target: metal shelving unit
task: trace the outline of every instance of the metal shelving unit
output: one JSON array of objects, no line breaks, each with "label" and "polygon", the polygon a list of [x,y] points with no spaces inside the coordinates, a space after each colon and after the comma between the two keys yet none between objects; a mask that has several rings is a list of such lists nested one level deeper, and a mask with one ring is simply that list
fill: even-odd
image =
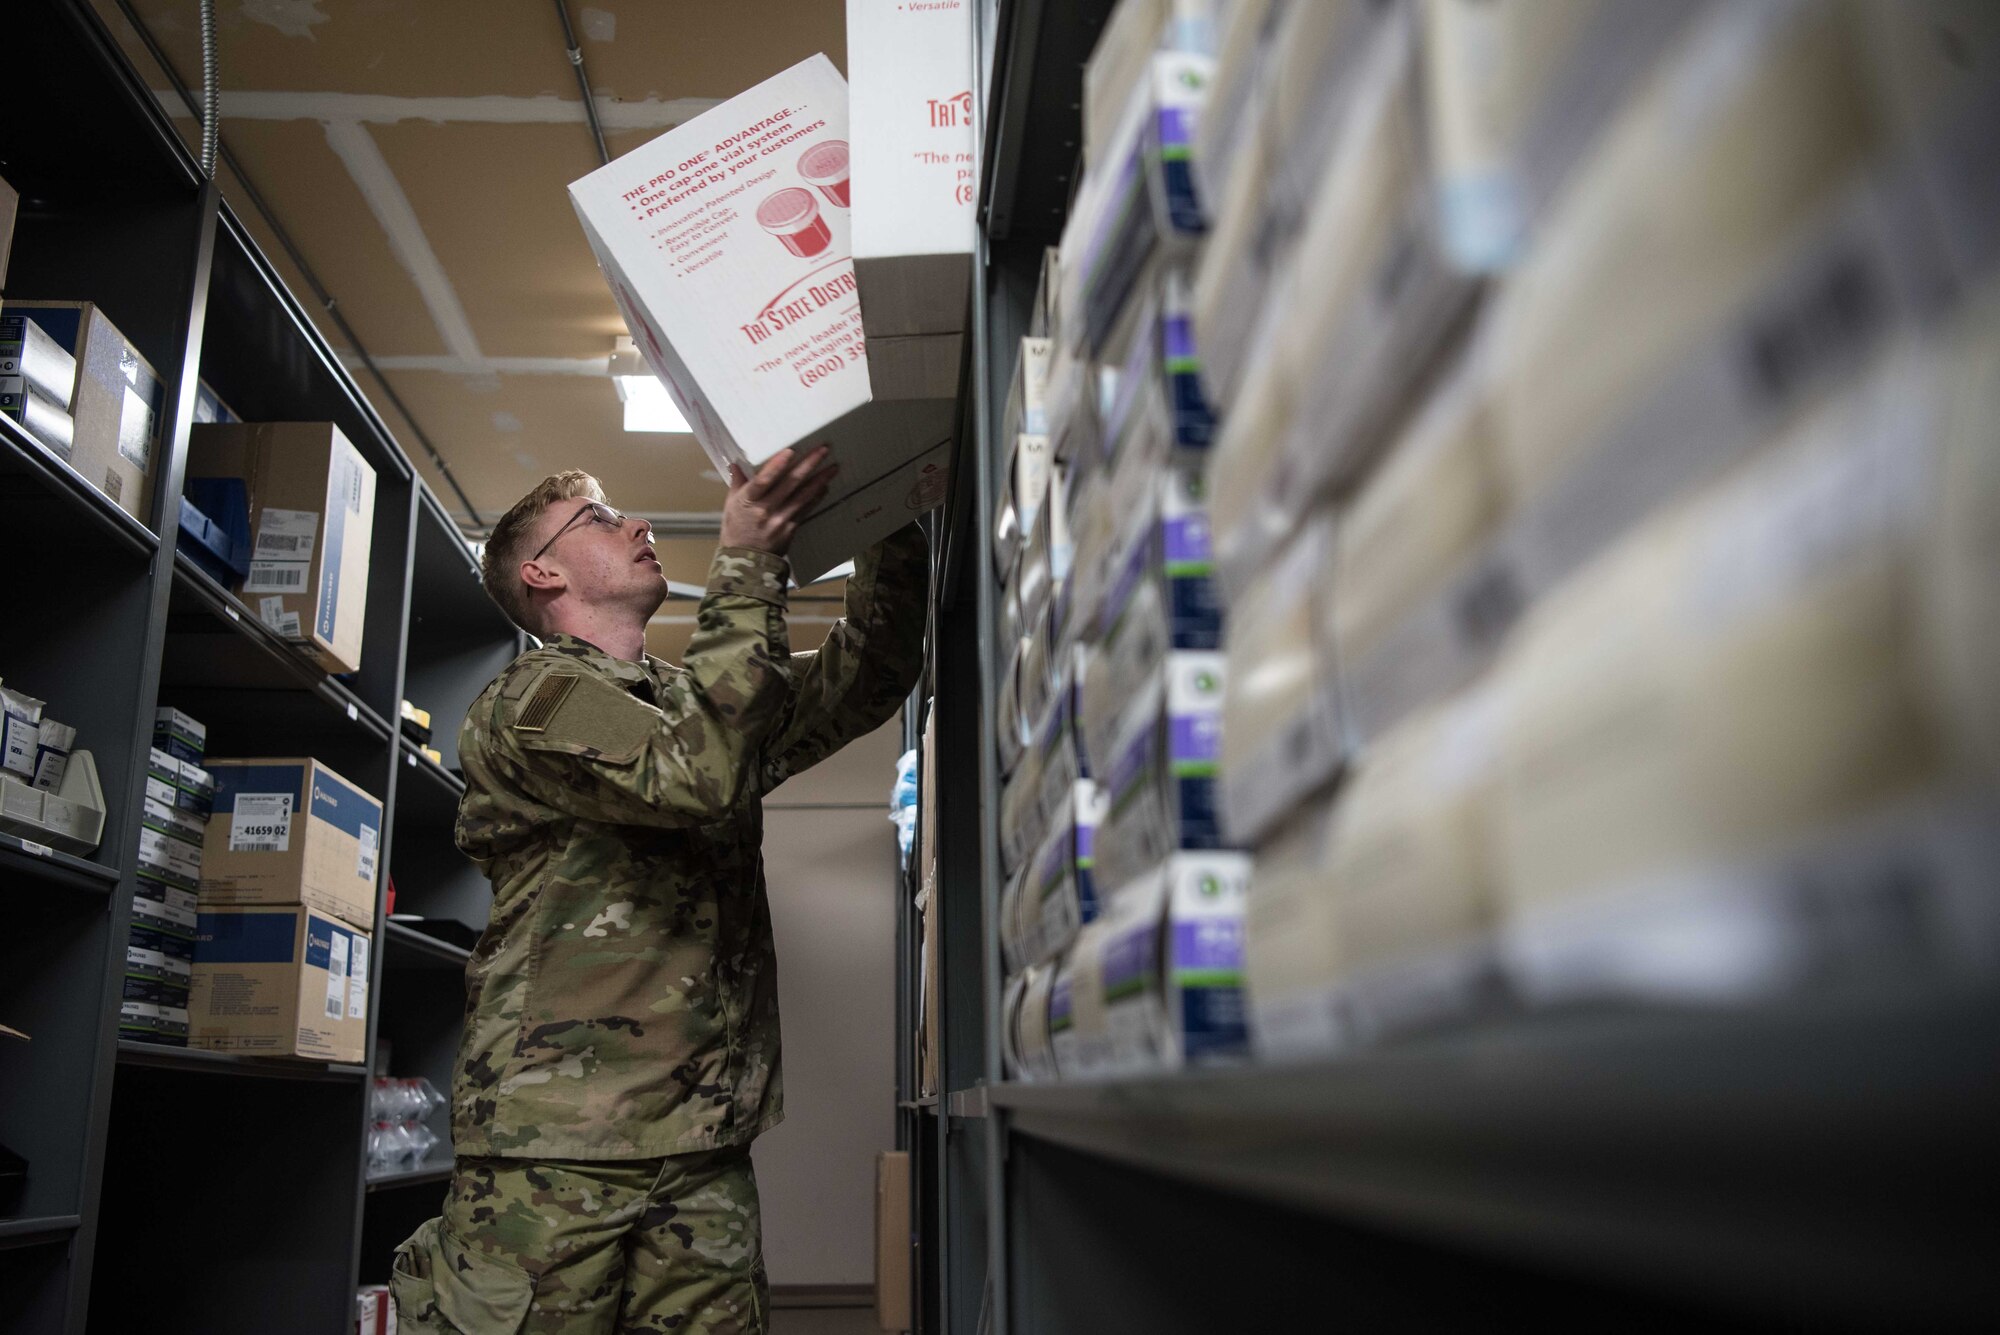
[{"label": "metal shelving unit", "polygon": [[[1000,1000],[993,817],[1001,802],[990,738],[994,714],[990,526],[1003,455],[994,438],[1046,245],[1058,238],[1079,167],[1081,68],[1114,3],[1000,0],[975,6],[976,59],[988,69],[973,317],[953,500],[940,518],[930,681],[937,716],[940,933],[943,955],[941,1092],[922,1098],[908,1077],[899,1086],[899,1116],[914,1157],[917,1329],[927,1335],[1238,1329],[1504,1329],[1526,1320],[1543,1328],[1645,1330],[1951,1326],[2000,1300],[1989,1259],[2000,1237],[1986,1205],[2000,1170],[1989,1129],[2000,1114],[2000,997],[1989,984],[1912,977],[1824,980],[1797,997],[1748,1008],[1500,1010],[1478,1023],[1418,1034],[1335,1061],[1052,1084],[1006,1082],[997,1047]],[[906,984],[914,1007],[916,932],[905,930]]]},{"label": "metal shelving unit", "polygon": [[[108,812],[100,848],[84,859],[0,836],[0,882],[13,916],[0,941],[0,1019],[33,1037],[0,1047],[0,1140],[30,1161],[18,1208],[0,1223],[0,1332],[277,1330],[337,1334],[351,1329],[354,1285],[386,1276],[390,1246],[438,1204],[427,1190],[375,1192],[366,1172],[367,1097],[374,1074],[423,1074],[444,1086],[461,1022],[464,951],[440,942],[408,942],[386,920],[378,891],[367,1063],[324,1063],[213,1053],[119,1040],[117,1018],[136,867],[137,819],[155,705],[173,705],[208,723],[210,755],[312,754],[385,803],[381,858],[413,909],[483,926],[486,885],[452,848],[456,746],[446,737],[444,767],[419,756],[393,723],[406,696],[450,723],[522,642],[478,587],[472,553],[386,426],[196,162],[115,37],[86,0],[35,0],[9,16],[7,86],[63,134],[12,134],[0,149],[0,170],[23,195],[5,296],[98,302],[159,372],[166,394],[145,521],[124,513],[9,419],[0,419],[0,497],[9,502],[10,538],[51,572],[0,591],[0,615],[11,627],[0,672],[43,695],[96,758]],[[377,471],[363,669],[337,678],[267,631],[238,599],[159,540],[176,528],[197,375],[247,420],[332,420]],[[137,1257],[195,1299],[170,1304],[129,1276]],[[450,1171],[446,1149],[392,1185],[434,1188]]]}]

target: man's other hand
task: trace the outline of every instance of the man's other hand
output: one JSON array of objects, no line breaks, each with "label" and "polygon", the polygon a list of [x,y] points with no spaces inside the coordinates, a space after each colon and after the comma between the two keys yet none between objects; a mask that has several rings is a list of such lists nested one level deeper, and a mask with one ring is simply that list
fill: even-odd
[{"label": "man's other hand", "polygon": [[802,455],[792,448],[773,456],[752,477],[746,477],[739,466],[731,465],[729,491],[721,515],[720,544],[785,555],[802,518],[823,498],[838,470],[838,465],[823,466],[830,451],[824,444]]}]

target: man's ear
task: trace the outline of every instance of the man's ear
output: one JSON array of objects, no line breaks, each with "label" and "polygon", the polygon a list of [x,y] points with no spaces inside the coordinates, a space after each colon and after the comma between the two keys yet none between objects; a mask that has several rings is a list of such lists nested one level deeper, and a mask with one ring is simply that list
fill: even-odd
[{"label": "man's ear", "polygon": [[555,568],[530,560],[522,563],[520,573],[523,584],[531,591],[558,593],[567,587],[566,576]]}]

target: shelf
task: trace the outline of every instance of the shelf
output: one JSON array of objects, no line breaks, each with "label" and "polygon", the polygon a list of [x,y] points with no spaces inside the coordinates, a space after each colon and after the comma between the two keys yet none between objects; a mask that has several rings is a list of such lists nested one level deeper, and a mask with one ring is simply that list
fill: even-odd
[{"label": "shelf", "polygon": [[1515,1021],[1319,1064],[1248,1068],[1092,1082],[991,1086],[990,1096],[1019,1133],[1157,1172],[1296,1207],[1711,1291],[1753,1295],[1785,1287],[1816,1306],[1904,1316],[2000,1298],[1989,1262],[1997,1238],[1988,1205],[2000,1162],[1991,1129],[2000,1119],[2000,1065],[1993,1057],[2000,993],[1857,995],[1747,1013],[1580,1012]]},{"label": "shelf", "polygon": [[451,802],[454,811],[467,790],[463,779],[447,770],[438,762],[423,754],[417,743],[399,733],[397,741],[405,769],[422,775],[424,779]]},{"label": "shelf", "polygon": [[366,1078],[366,1068],[360,1065],[216,1052],[126,1040],[119,1040],[116,1060],[121,1066],[142,1067],[180,1071],[303,1081],[357,1081]]},{"label": "shelf", "polygon": [[82,522],[98,537],[107,538],[140,558],[148,556],[160,546],[157,536],[141,522],[126,513],[11,417],[0,416],[0,494],[24,507],[46,500],[59,505],[68,523]]},{"label": "shelf", "polygon": [[[164,688],[238,692],[302,692],[316,697],[331,710],[321,721],[337,728],[341,721],[383,742],[392,735],[389,725],[346,684],[328,674],[304,652],[265,627],[244,604],[184,555],[176,552],[163,677]],[[230,707],[231,721],[262,731],[266,721],[255,717],[256,708],[247,695]],[[297,731],[300,722],[294,717],[268,720],[275,732]]]},{"label": "shelf", "polygon": [[1011,8],[1004,37],[996,55],[983,159],[986,165],[980,203],[989,240],[1032,239],[1052,244],[1060,237],[1081,156],[1081,101],[1084,64],[1115,6],[1113,0],[1021,0]]},{"label": "shelf", "polygon": [[26,847],[27,841],[11,834],[0,834],[0,880],[30,879],[67,889],[105,895],[118,884],[119,874],[117,870],[68,853],[38,845],[39,852]]},{"label": "shelf", "polygon": [[447,1181],[455,1170],[455,1160],[449,1156],[442,1159],[429,1158],[411,1167],[382,1173],[372,1173],[367,1177],[366,1190],[370,1192],[409,1185]]},{"label": "shelf", "polygon": [[391,920],[384,925],[385,967],[463,970],[470,958],[470,950],[431,936],[407,924]]},{"label": "shelf", "polygon": [[5,1249],[54,1242],[66,1242],[80,1225],[80,1217],[73,1215],[0,1219],[0,1249]]}]

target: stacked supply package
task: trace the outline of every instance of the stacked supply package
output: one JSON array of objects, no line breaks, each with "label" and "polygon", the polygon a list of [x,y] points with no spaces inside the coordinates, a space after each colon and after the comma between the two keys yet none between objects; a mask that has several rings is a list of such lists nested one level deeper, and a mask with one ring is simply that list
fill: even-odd
[{"label": "stacked supply package", "polygon": [[96,304],[85,302],[28,301],[9,299],[0,310],[0,412],[13,416],[113,503],[142,523],[150,521],[156,442],[165,389],[149,362]]},{"label": "stacked supply package", "polygon": [[75,749],[76,730],[47,715],[45,702],[19,687],[0,683],[0,830],[38,849],[88,856],[99,846],[105,817],[105,804],[92,752]]},{"label": "stacked supply package", "polygon": [[120,1023],[121,1038],[179,1046],[188,1045],[190,992],[196,947],[198,896],[204,858],[204,836],[216,792],[213,778],[203,766],[207,730],[203,723],[176,709],[163,706],[156,711],[139,836],[138,876],[127,952]]},{"label": "stacked supply package", "polygon": [[67,462],[73,457],[74,423],[71,410],[76,373],[76,360],[35,320],[17,310],[0,308],[0,415],[15,419],[27,432]]},{"label": "stacked supply package", "polygon": [[1059,253],[1045,269],[1037,310],[1049,337],[1025,340],[1020,364],[1039,375],[1049,483],[1032,519],[1022,514],[1022,440],[1015,443],[1014,530],[1003,507],[995,558],[1007,574],[1006,544],[1018,531],[1022,550],[1002,600],[1022,622],[1016,665],[1005,674],[1022,740],[1002,811],[1002,861],[1011,878],[1002,901],[1001,940],[1013,977],[1006,991],[1008,1059],[1026,1080],[1169,1068],[1231,1058],[1247,1047],[1241,990],[1242,918],[1249,859],[1229,848],[1217,818],[1215,792],[1223,694],[1222,615],[1210,538],[1206,464],[1216,424],[1202,385],[1190,268],[1205,226],[1189,158],[1213,66],[1213,30],[1203,3],[1122,6],[1085,71],[1085,170]]},{"label": "stacked supply package", "polygon": [[[1974,888],[1999,868],[2000,585],[1970,572],[1996,560],[1993,380],[1970,369],[1995,359],[2000,169],[1974,146],[2000,109],[2000,15],[1978,5],[1764,3],[1242,0],[1218,10],[1213,91],[1195,132],[1193,174],[1208,232],[1192,249],[1188,303],[1214,435],[1204,474],[1217,570],[1231,607],[1222,646],[1221,841],[1252,850],[1244,944],[1252,1042],[1262,1056],[1310,1057],[1503,1008],[1582,998],[1740,1000],[1858,977],[2000,965],[2000,917]],[[1102,973],[1119,948],[1116,905],[1043,985],[1052,1013],[1036,1026],[1053,1066],[1119,1064]],[[1099,765],[1113,791],[1093,848],[1099,885],[1157,847],[1160,811],[1128,833],[1118,790],[1137,759],[1115,748]],[[1106,654],[1086,678],[1085,738],[1130,687]],[[1071,505],[1079,590],[1093,580],[1089,510]],[[1077,438],[1116,458],[1116,395]],[[1950,927],[1914,948],[1888,924],[1905,911]],[[1089,255],[1065,241],[1065,292],[1088,290]],[[1067,338],[1056,350],[1051,401],[1065,403]]]},{"label": "stacked supply package", "polygon": [[214,799],[205,834],[189,1017],[191,1044],[209,1050],[353,1062],[362,1060],[366,1038],[371,934],[376,915],[382,804],[313,758],[213,760]]}]

